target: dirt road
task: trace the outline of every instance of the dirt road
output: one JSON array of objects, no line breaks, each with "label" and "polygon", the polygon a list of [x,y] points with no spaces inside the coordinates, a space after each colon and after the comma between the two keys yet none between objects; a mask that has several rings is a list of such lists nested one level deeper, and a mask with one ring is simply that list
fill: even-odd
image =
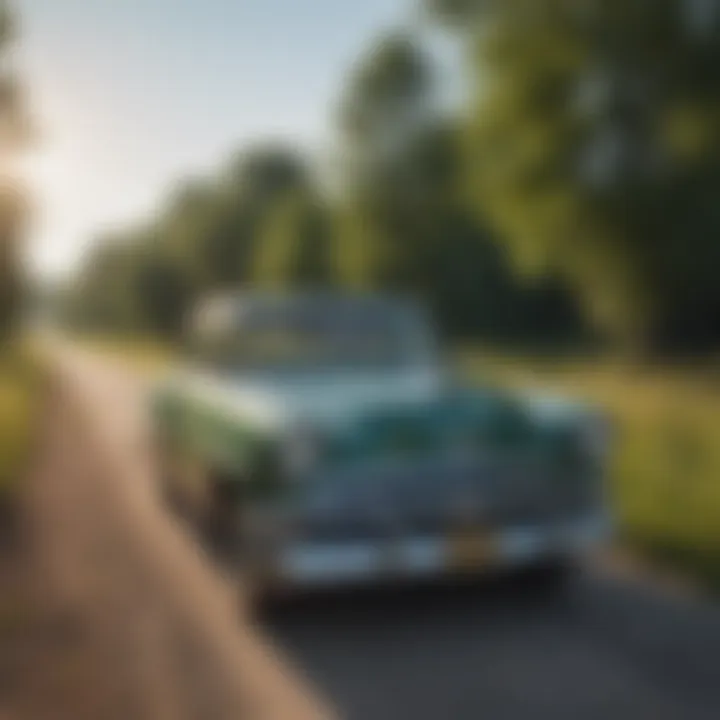
[{"label": "dirt road", "polygon": [[98,362],[68,351],[58,350],[54,388],[40,462],[32,476],[28,501],[34,590],[45,625],[36,652],[37,666],[25,667],[9,703],[10,717],[80,720],[176,720],[323,718],[331,715],[252,624],[244,620],[234,581],[223,578],[199,549],[190,534],[164,510],[156,495],[137,382]]}]

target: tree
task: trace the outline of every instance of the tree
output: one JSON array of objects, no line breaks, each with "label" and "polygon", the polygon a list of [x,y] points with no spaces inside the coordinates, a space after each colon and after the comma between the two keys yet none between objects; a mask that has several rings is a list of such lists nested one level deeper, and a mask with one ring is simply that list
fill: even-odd
[{"label": "tree", "polygon": [[19,313],[24,281],[22,260],[23,250],[21,242],[27,210],[25,197],[15,180],[10,177],[9,161],[27,141],[29,136],[29,125],[23,96],[12,65],[12,55],[16,32],[15,20],[6,2],[1,2],[0,7],[0,160],[0,248],[0,335],[4,339],[8,336]]},{"label": "tree", "polygon": [[213,227],[205,240],[203,251],[211,284],[216,287],[232,287],[252,282],[256,263],[255,255],[262,250],[259,245],[269,220],[289,197],[298,192],[304,192],[310,183],[309,172],[303,159],[290,147],[278,144],[266,144],[252,147],[238,154],[229,164],[218,181],[218,200]]},{"label": "tree", "polygon": [[128,332],[138,328],[141,314],[134,288],[139,250],[125,235],[113,235],[99,239],[66,294],[64,315],[73,326],[87,331],[116,332]]},{"label": "tree", "polygon": [[340,104],[339,118],[345,177],[352,187],[364,187],[377,181],[379,177],[397,168],[397,161],[414,137],[436,115],[432,63],[417,40],[405,33],[393,33],[381,39],[351,73]]},{"label": "tree", "polygon": [[606,0],[587,4],[540,0],[530,5],[519,0],[509,0],[475,9],[483,28],[473,33],[475,94],[465,133],[465,157],[470,192],[479,215],[490,221],[518,265],[531,272],[559,271],[569,279],[589,314],[624,344],[660,347],[697,346],[720,342],[720,287],[715,279],[720,265],[720,214],[716,208],[720,184],[720,9],[716,3],[699,4],[688,0]]},{"label": "tree", "polygon": [[186,272],[179,263],[163,254],[162,249],[147,244],[138,248],[137,264],[129,280],[129,292],[135,295],[139,316],[137,323],[143,331],[156,335],[171,341],[178,341],[182,339],[188,314],[191,309],[195,296]]},{"label": "tree", "polygon": [[0,340],[5,340],[12,332],[19,317],[24,290],[23,254],[22,239],[27,210],[24,196],[13,182],[8,182],[0,187]]},{"label": "tree", "polygon": [[422,7],[427,11],[431,17],[454,29],[465,29],[472,30],[475,22],[483,16],[497,0],[424,0]]},{"label": "tree", "polygon": [[259,242],[254,277],[254,283],[260,286],[276,288],[303,287],[317,288],[332,285],[334,281],[334,252],[332,234],[333,230],[328,210],[315,195],[306,190],[297,192],[287,197],[279,204],[267,221]]},{"label": "tree", "polygon": [[82,270],[75,306],[95,326],[157,333],[172,339],[181,332],[184,313],[202,294],[253,285],[267,287],[314,287],[330,285],[413,294],[425,300],[445,331],[455,336],[480,334],[497,339],[554,337],[576,330],[574,308],[564,285],[543,279],[527,289],[517,285],[505,251],[478,213],[472,213],[461,190],[464,167],[459,119],[439,111],[433,61],[423,45],[409,34],[394,33],[381,39],[350,74],[338,116],[340,161],[335,185],[322,184],[302,157],[293,148],[276,144],[255,145],[241,152],[215,175],[187,180],[177,188],[151,226],[125,232],[96,253]]},{"label": "tree", "polygon": [[[444,331],[455,336],[478,334],[500,340],[533,333],[531,298],[542,297],[548,281],[542,279],[529,288],[519,287],[506,256],[480,213],[471,213],[462,191],[462,177],[465,172],[459,120],[440,111],[432,60],[419,41],[402,34],[385,37],[352,73],[343,100],[340,126],[345,144],[344,189],[339,214],[340,281],[360,287],[398,290],[419,296],[429,305]],[[556,313],[544,316],[543,332],[550,337],[576,332],[579,326],[570,294],[566,291]]]},{"label": "tree", "polygon": [[418,177],[412,165],[418,138],[435,118],[431,63],[418,43],[407,34],[393,34],[382,39],[351,73],[341,101],[339,120],[341,149],[343,197],[340,217],[342,259],[341,272],[348,282],[369,287],[410,287],[413,283],[413,258],[417,257],[418,241],[414,231],[420,220],[418,216]]},{"label": "tree", "polygon": [[14,15],[9,8],[7,0],[0,0],[0,69],[0,128],[0,157],[5,164],[19,149],[24,146],[30,135],[30,124],[22,88],[16,76],[12,62],[14,46],[17,36],[17,23]]},{"label": "tree", "polygon": [[[188,179],[181,183],[151,225],[128,229],[110,238],[99,238],[96,249],[78,273],[77,289],[67,300],[68,316],[76,323],[92,329],[119,330],[158,334],[169,340],[179,339],[187,311],[204,294],[251,284],[262,237],[272,217],[298,193],[307,193],[310,182],[305,164],[292,149],[277,145],[251,147],[235,158],[216,177]],[[315,233],[313,215],[308,206],[292,223],[297,222],[301,249]],[[307,274],[310,270],[299,256],[297,271]]]}]

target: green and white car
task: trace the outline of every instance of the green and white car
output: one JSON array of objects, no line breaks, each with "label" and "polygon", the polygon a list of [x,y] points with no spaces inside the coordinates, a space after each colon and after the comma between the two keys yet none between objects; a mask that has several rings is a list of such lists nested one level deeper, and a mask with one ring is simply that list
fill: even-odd
[{"label": "green and white car", "polygon": [[164,380],[154,393],[152,411],[163,464],[163,482],[171,495],[198,510],[234,550],[250,575],[265,589],[288,589],[409,579],[565,562],[605,541],[611,528],[603,484],[608,444],[607,422],[598,412],[560,399],[516,396],[505,391],[462,384],[442,365],[430,327],[417,307],[393,298],[334,293],[285,295],[248,294],[218,298],[203,305],[193,324],[190,363]]}]

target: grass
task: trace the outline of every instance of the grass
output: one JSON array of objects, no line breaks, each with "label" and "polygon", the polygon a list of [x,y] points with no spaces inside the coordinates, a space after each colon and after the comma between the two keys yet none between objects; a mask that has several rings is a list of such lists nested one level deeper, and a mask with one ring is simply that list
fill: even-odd
[{"label": "grass", "polygon": [[669,566],[694,575],[716,590],[720,590],[720,374],[710,366],[701,366],[637,368],[611,362],[536,358],[515,359],[474,351],[461,353],[460,364],[474,376],[491,377],[503,384],[515,386],[531,385],[587,400],[607,409],[618,429],[611,469],[611,489],[622,536],[632,545]]},{"label": "grass", "polygon": [[111,337],[92,336],[78,338],[77,341],[79,346],[91,352],[125,364],[144,375],[150,375],[167,367],[168,364],[177,353],[166,345],[156,340],[139,337],[124,338],[120,339]]},{"label": "grass", "polygon": [[42,361],[37,351],[26,344],[19,343],[0,349],[0,505],[6,505],[14,500],[32,453],[41,400],[44,374]]},{"label": "grass", "polygon": [[17,645],[24,640],[33,620],[25,588],[21,579],[23,558],[17,544],[18,499],[35,450],[46,376],[42,354],[38,348],[28,342],[19,340],[0,347],[0,645],[4,650],[2,661],[6,662],[17,649]]}]

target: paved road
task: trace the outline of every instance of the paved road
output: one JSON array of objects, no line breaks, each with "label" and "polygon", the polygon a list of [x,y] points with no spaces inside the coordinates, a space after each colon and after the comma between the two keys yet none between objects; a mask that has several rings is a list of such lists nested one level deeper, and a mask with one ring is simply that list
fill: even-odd
[{"label": "paved road", "polygon": [[[320,597],[267,617],[265,629],[281,649],[340,714],[350,720],[544,720],[687,720],[720,718],[720,613],[697,600],[686,600],[643,584],[588,570],[562,594],[541,594],[525,582],[483,583],[470,588],[439,588],[416,591],[371,592],[344,598]],[[122,404],[133,394],[128,385],[126,392],[115,393],[113,413],[104,415],[107,423],[115,422]]]},{"label": "paved road", "polygon": [[428,720],[433,719],[564,720],[591,719],[680,720],[720,718],[720,618],[711,610],[656,596],[654,592],[587,575],[559,595],[538,592],[538,587],[519,582],[485,583],[470,587],[367,594],[361,598],[322,599],[269,619],[271,630],[309,676],[351,720]]}]

